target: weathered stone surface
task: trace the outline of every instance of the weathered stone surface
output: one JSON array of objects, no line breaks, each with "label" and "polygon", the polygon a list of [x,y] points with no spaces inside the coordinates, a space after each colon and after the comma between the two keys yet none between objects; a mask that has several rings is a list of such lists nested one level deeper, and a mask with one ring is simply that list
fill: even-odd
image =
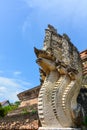
[{"label": "weathered stone surface", "polygon": [[9,116],[11,117],[8,116],[1,119],[0,120],[0,130],[16,130],[14,129],[18,130],[21,129],[21,130],[25,129],[26,130],[38,130],[38,115],[36,114],[32,115],[28,114],[19,114],[21,115]]},{"label": "weathered stone surface", "polygon": [[[42,126],[43,127],[47,127],[52,128],[50,127],[56,128],[73,127],[71,126],[75,127],[76,125],[75,119],[78,117],[77,102],[76,103],[77,96],[81,87],[82,75],[82,65],[79,53],[77,49],[71,42],[69,38],[65,33],[62,37],[62,35],[58,34],[56,29],[50,25],[49,25],[47,30],[46,28],[46,33],[44,42],[44,46],[42,50],[39,50],[35,48],[35,51],[37,58],[36,62],[38,63],[42,70],[41,71],[41,77],[43,82],[40,91],[38,101],[38,110],[39,116]],[[43,77],[44,75],[44,79]]]},{"label": "weathered stone surface", "polygon": [[45,128],[42,127],[41,129],[41,127],[37,130],[81,130],[81,128],[47,128],[43,127]]}]

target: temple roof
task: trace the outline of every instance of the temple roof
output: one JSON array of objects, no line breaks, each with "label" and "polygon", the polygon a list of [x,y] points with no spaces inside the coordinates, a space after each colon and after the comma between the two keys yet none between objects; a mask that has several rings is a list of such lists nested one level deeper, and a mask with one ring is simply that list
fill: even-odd
[{"label": "temple roof", "polygon": [[80,55],[82,60],[83,66],[83,75],[86,75],[87,73],[87,49],[85,50],[80,53]]},{"label": "temple roof", "polygon": [[35,87],[22,92],[17,95],[19,99],[23,101],[24,100],[28,100],[33,98],[37,98],[38,96],[39,91],[40,89],[40,85],[39,85]]}]

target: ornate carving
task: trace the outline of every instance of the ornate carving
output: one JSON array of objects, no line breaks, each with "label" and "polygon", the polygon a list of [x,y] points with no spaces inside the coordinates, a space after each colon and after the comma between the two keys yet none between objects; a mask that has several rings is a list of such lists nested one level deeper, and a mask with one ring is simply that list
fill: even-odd
[{"label": "ornate carving", "polygon": [[58,34],[56,29],[50,25],[49,25],[47,30],[46,28],[46,34],[44,42],[44,46],[42,50],[39,50],[35,48],[35,52],[37,57],[37,60],[36,61],[41,68],[40,72],[41,74],[42,80],[42,84],[39,95],[38,100],[38,112],[41,123],[43,127],[55,127],[60,128],[67,127],[76,127],[76,121],[81,110],[82,109],[78,109],[76,100],[80,89],[81,88],[82,74],[82,66],[79,53],[75,46],[70,42],[70,38],[65,34],[62,36]]}]

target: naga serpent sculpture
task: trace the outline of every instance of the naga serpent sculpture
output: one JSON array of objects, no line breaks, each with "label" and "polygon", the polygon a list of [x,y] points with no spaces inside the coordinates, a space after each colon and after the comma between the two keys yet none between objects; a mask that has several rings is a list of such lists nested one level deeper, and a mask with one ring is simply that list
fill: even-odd
[{"label": "naga serpent sculpture", "polygon": [[59,35],[54,27],[50,25],[48,25],[48,29],[46,29],[46,34],[44,42],[44,46],[42,50],[37,49],[35,48],[34,50],[37,57],[37,59],[36,61],[40,67],[40,71],[41,81],[42,85],[39,93],[38,102],[38,111],[40,122],[41,120],[42,127],[50,127],[65,128],[76,127],[75,121],[77,114],[78,116],[77,103],[77,98],[79,91],[81,87],[82,77],[82,66],[81,61],[78,50],[76,48],[71,42],[69,38],[66,34],[63,34],[63,36]]}]

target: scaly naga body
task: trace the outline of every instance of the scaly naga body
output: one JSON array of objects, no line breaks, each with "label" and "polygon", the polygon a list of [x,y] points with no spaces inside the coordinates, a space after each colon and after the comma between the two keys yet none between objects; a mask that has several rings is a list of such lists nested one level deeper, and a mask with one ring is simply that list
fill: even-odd
[{"label": "scaly naga body", "polygon": [[[77,101],[76,103],[77,96],[79,92],[81,84],[82,70],[80,58],[79,54],[76,48],[71,44],[69,40],[71,40],[65,35],[61,36],[57,34],[56,30],[51,26],[47,26],[49,27],[47,31],[46,29],[46,34],[44,46],[43,50],[39,50],[35,48],[35,52],[38,58],[36,62],[38,63],[41,68],[41,74],[42,80],[40,81],[43,81],[40,91],[38,99],[38,112],[41,123],[43,127],[56,127],[60,128],[67,127],[76,127],[75,120],[76,116],[75,113],[77,109]],[[55,43],[54,40],[54,38],[55,39]],[[52,36],[53,34],[53,38]]]}]

